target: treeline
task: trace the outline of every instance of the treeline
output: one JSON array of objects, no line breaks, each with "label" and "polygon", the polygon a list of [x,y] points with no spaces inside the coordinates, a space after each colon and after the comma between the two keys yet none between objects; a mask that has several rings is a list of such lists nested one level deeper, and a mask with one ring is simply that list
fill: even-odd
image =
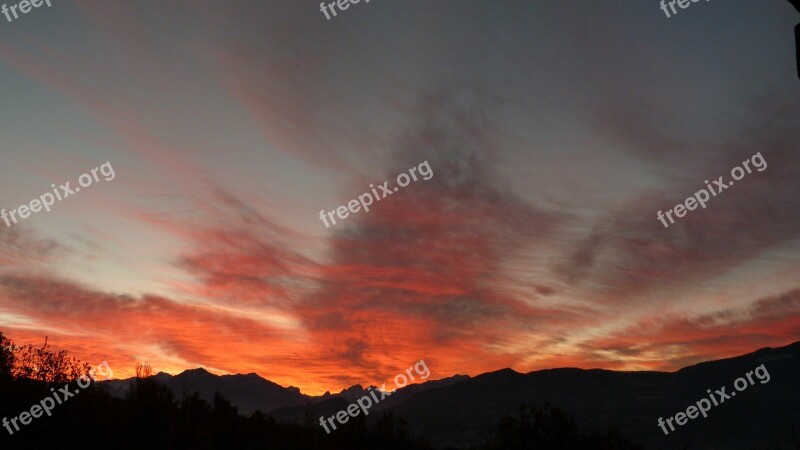
[{"label": "treeline", "polygon": [[549,404],[545,404],[542,408],[532,407],[528,410],[522,407],[518,418],[506,417],[502,418],[493,441],[473,450],[518,450],[541,449],[576,450],[641,450],[642,448],[631,443],[622,437],[618,431],[612,428],[605,433],[586,433],[579,431],[573,418]]},{"label": "treeline", "polygon": [[[11,433],[0,427],[0,449],[63,450],[93,448],[183,450],[228,450],[249,449],[292,450],[433,450],[424,439],[411,436],[404,421],[387,412],[372,426],[367,425],[363,416],[358,416],[328,435],[320,428],[316,417],[307,416],[304,425],[279,424],[261,412],[245,416],[239,414],[237,408],[219,394],[210,401],[203,400],[196,392],[179,399],[169,389],[150,378],[150,368],[137,365],[137,377],[125,398],[113,398],[101,384],[93,384],[52,409],[52,417],[41,415]],[[65,351],[53,352],[45,341],[44,347],[17,347],[0,333],[0,419],[18,417],[70,382],[73,391],[78,377],[89,373],[90,367],[72,358]],[[522,413],[519,418],[503,418],[496,437],[478,450],[546,449],[551,450],[637,450],[614,432],[603,435],[589,435],[578,432],[571,418],[551,406]]]}]

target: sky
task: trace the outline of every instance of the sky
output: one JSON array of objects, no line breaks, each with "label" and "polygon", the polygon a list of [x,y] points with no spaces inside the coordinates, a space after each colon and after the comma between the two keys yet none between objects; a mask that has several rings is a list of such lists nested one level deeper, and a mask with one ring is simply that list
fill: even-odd
[{"label": "sky", "polygon": [[[800,335],[800,100],[792,30],[800,17],[786,0],[699,2],[667,19],[657,1],[374,0],[357,4],[328,21],[313,1],[143,1],[56,0],[9,23],[0,15],[0,207],[10,211],[79,176],[108,162],[115,173],[10,227],[0,221],[0,330],[18,343],[49,342],[94,365],[107,361],[118,377],[132,376],[137,360],[172,374],[202,366],[217,374],[253,373],[311,394],[385,382],[422,359],[435,379],[512,368],[521,372],[557,367],[671,371],[695,363],[793,343]],[[665,229],[655,212],[671,208],[759,151],[768,164]],[[426,160],[434,173],[326,229],[319,216]]]}]

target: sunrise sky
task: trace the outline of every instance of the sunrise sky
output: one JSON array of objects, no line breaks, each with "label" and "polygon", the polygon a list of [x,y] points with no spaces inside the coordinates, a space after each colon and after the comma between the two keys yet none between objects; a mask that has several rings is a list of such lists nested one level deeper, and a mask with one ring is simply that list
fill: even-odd
[{"label": "sunrise sky", "polygon": [[[13,209],[109,160],[117,178],[100,182],[10,228],[0,221],[0,329],[18,343],[49,341],[92,365],[107,360],[118,378],[132,375],[135,361],[148,361],[155,370],[173,373],[200,366],[218,373],[253,373],[313,395],[357,384],[380,384],[424,358],[434,379],[510,367],[520,372],[563,366],[625,370],[670,369],[800,340],[800,84],[795,71],[793,28],[800,18],[786,0],[701,2],[667,20],[656,1],[558,1],[372,0],[327,21],[315,1],[54,1],[12,23],[0,22],[0,208]],[[427,159],[434,179],[416,184],[326,230],[318,216]],[[758,151],[769,164],[666,230],[656,217]]]}]

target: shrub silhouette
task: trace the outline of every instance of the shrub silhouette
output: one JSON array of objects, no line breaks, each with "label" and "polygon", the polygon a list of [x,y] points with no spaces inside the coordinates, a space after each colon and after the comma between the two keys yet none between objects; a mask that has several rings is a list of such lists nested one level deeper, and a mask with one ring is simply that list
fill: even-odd
[{"label": "shrub silhouette", "polygon": [[37,348],[30,344],[22,347],[17,347],[9,342],[9,346],[13,354],[11,374],[16,378],[26,378],[49,383],[62,384],[74,380],[83,375],[89,375],[90,366],[86,363],[82,363],[75,358],[69,357],[68,350],[52,351],[49,346],[47,336],[43,345]]},{"label": "shrub silhouette", "polygon": [[546,403],[542,408],[531,407],[529,412],[521,406],[519,419],[507,416],[501,419],[494,441],[478,448],[478,450],[630,450],[639,450],[640,448],[625,440],[616,429],[611,429],[604,434],[580,432],[571,416]]},{"label": "shrub silhouette", "polygon": [[10,377],[11,375],[14,362],[14,358],[13,345],[9,339],[7,339],[0,331],[0,378],[5,377]]}]

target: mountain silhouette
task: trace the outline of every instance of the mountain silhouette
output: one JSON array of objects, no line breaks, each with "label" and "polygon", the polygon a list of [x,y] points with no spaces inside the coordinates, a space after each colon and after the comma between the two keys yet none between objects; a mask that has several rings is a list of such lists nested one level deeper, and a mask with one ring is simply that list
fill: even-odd
[{"label": "mountain silhouette", "polygon": [[[466,448],[484,442],[493,436],[503,417],[517,415],[522,405],[541,405],[549,403],[572,415],[580,429],[592,432],[603,432],[612,427],[618,428],[624,437],[648,449],[663,449],[744,450],[781,447],[792,448],[800,430],[800,391],[796,388],[800,375],[800,342],[779,348],[765,348],[743,356],[700,363],[671,373],[651,371],[629,372],[594,369],[561,368],[520,373],[508,368],[472,377],[459,375],[402,388],[375,406],[370,412],[390,412],[406,421],[411,432],[427,437],[435,447]],[[264,411],[281,423],[300,424],[309,416],[315,421],[321,416],[328,417],[344,409],[366,391],[357,384],[338,393],[314,397],[305,395],[293,387],[285,388],[253,374],[217,376],[196,368],[174,376],[161,373],[153,377],[178,394],[198,390],[203,398],[211,398],[218,390],[243,412]],[[725,386],[731,393],[734,381],[763,364],[770,375],[769,381],[763,384],[757,380],[739,395],[711,408],[707,418],[698,417],[665,436],[657,424],[658,417],[671,417],[708,396],[707,389],[715,390]],[[130,380],[107,381],[113,395],[122,396]],[[369,414],[366,422],[375,424],[382,414]]]},{"label": "mountain silhouette", "polygon": [[[800,375],[800,342],[775,349],[766,348],[744,356],[694,365],[673,373],[655,372],[622,372],[565,368],[539,371],[523,374],[507,369],[474,377],[453,385],[415,395],[391,409],[397,416],[405,417],[412,429],[425,435],[436,446],[462,447],[474,444],[492,435],[502,416],[515,414],[521,404],[538,405],[548,402],[573,415],[580,429],[599,432],[617,426],[622,435],[648,449],[675,449],[687,446],[691,449],[724,450],[776,448],[795,448],[793,431],[800,431],[800,391],[796,388]],[[666,436],[657,425],[657,418],[673,416],[707,396],[707,389],[715,390],[725,386],[731,392],[735,380],[763,363],[771,376],[769,383],[751,386],[734,398],[709,410],[707,418],[698,417]]]},{"label": "mountain silhouette", "polygon": [[[263,378],[254,373],[234,375],[215,375],[202,368],[198,368],[185,371],[175,376],[161,372],[152,378],[167,387],[179,398],[186,393],[191,394],[197,390],[203,400],[211,401],[217,391],[224,396],[244,414],[249,414],[258,410],[265,412],[285,406],[305,405],[316,398],[302,394],[297,387],[284,387]],[[121,380],[111,380],[104,383],[108,387],[111,394],[116,397],[122,398],[128,393],[135,378]]]}]

